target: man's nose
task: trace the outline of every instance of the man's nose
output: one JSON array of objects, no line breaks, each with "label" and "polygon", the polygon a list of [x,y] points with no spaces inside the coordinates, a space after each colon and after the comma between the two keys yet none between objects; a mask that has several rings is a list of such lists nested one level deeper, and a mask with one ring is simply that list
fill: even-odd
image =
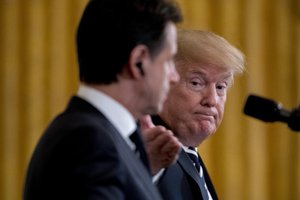
[{"label": "man's nose", "polygon": [[212,85],[207,87],[206,88],[203,92],[202,90],[202,93],[203,97],[201,103],[204,105],[211,107],[216,105],[217,104],[217,100],[218,96],[217,94],[216,87]]}]

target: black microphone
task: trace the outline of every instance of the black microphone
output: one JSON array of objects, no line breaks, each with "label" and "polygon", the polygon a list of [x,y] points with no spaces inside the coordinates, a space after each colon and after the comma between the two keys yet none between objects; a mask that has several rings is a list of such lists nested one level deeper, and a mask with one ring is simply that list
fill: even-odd
[{"label": "black microphone", "polygon": [[249,95],[246,101],[244,108],[244,112],[245,114],[250,116],[261,120],[267,122],[274,122],[279,121],[287,123],[290,128],[295,131],[300,131],[300,107],[297,109],[292,110],[294,111],[290,111],[282,107],[282,104],[272,100],[254,95],[252,94],[253,95]]}]

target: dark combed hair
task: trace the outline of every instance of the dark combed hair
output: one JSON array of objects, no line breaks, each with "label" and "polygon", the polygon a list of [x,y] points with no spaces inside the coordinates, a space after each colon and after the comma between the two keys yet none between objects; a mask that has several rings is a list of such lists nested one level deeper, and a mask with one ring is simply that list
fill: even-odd
[{"label": "dark combed hair", "polygon": [[182,21],[182,17],[180,9],[175,3],[168,0],[90,0],[84,11],[78,28],[77,37],[77,48],[80,76],[80,80],[89,83],[108,84],[117,81],[117,75],[122,71],[123,67],[128,61],[130,53],[135,46],[142,43],[148,47],[152,57],[155,57],[160,51],[165,42],[164,33],[167,22],[177,23]]}]

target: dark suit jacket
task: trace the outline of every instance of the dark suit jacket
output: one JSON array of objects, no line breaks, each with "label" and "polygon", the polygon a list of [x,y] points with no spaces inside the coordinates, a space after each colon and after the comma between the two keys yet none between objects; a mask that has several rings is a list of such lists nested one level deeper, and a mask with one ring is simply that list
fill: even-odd
[{"label": "dark suit jacket", "polygon": [[[182,150],[176,163],[170,167],[166,168],[164,174],[160,178],[157,185],[162,195],[165,200],[201,200],[203,199],[200,187],[200,177],[195,167],[190,159],[183,149]],[[217,194],[215,190],[206,168],[200,156],[199,155],[205,179],[208,188],[213,199],[214,200],[218,200]],[[154,124],[158,125],[162,125],[168,127],[158,116],[152,116]]]},{"label": "dark suit jacket", "polygon": [[73,97],[70,102],[68,108],[52,122],[42,137],[37,146],[32,157],[29,167],[25,186],[24,199],[29,200],[79,199],[90,200],[110,199],[115,200],[152,200],[161,199],[156,187],[152,184],[152,180],[148,172],[142,163],[130,148],[116,129],[97,109],[85,101],[77,97]]}]

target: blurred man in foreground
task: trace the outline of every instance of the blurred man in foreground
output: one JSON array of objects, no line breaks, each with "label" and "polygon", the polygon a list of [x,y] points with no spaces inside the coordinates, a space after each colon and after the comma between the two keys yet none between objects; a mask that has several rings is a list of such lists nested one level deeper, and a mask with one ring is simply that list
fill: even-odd
[{"label": "blurred man in foreground", "polygon": [[96,200],[157,200],[161,199],[158,191],[152,183],[152,173],[137,124],[137,119],[146,114],[155,114],[161,110],[169,89],[170,82],[178,82],[178,75],[173,63],[173,58],[177,51],[177,32],[175,24],[181,21],[181,14],[177,6],[168,0],[89,0],[79,24],[77,35],[77,44],[80,80],[80,86],[76,95],[72,97],[65,111],[55,118],[42,136],[34,152],[28,169],[24,196],[24,200],[60,200],[73,199]]}]

